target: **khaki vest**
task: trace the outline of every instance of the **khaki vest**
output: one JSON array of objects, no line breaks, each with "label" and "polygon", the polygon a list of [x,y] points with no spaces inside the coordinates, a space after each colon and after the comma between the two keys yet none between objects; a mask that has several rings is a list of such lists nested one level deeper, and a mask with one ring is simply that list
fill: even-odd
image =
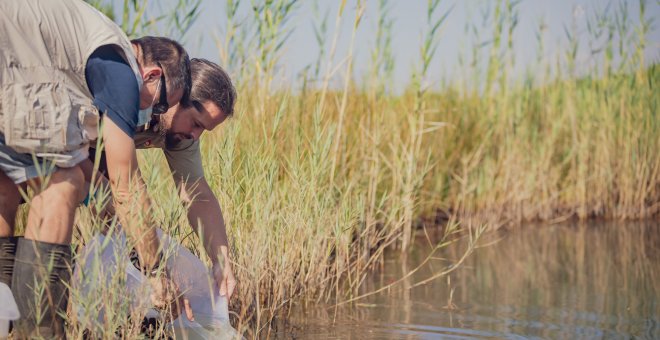
[{"label": "khaki vest", "polygon": [[85,67],[89,57],[99,46],[114,45],[133,69],[140,85],[141,79],[137,63],[130,41],[116,24],[91,6],[79,0],[0,0],[0,133],[4,134],[6,144],[21,153],[30,153],[52,161],[59,167],[71,167],[88,157],[88,143],[98,137],[99,112],[92,104],[93,99],[86,84]]}]

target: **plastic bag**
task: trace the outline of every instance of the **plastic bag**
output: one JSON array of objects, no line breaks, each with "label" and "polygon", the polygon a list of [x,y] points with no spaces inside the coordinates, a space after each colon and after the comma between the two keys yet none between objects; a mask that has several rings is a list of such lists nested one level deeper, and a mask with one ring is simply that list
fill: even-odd
[{"label": "plastic bag", "polygon": [[[119,231],[110,236],[98,235],[83,249],[74,271],[73,285],[78,291],[78,303],[73,303],[79,321],[86,327],[91,328],[103,325],[104,309],[102,305],[94,306],[95,296],[103,296],[99,291],[113,286],[113,282],[125,282],[126,291],[121,293],[131,309],[149,310],[147,315],[157,315],[157,311],[150,309],[149,286],[145,277],[129,261],[126,238],[123,232]],[[189,299],[195,321],[189,321],[184,313],[177,319],[168,324],[169,329],[173,332],[177,339],[233,339],[241,336],[229,325],[227,299],[218,295],[212,275],[200,259],[160,230],[157,229],[171,278],[177,285],[182,293]]]}]

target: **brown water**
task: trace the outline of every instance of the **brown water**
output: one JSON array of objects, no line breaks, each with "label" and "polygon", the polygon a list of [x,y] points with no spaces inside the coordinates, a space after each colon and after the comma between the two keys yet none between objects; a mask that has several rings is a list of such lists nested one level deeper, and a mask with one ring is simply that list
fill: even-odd
[{"label": "brown water", "polygon": [[[314,303],[301,304],[294,307],[288,316],[277,318],[274,338],[337,339],[404,339],[531,338],[570,339],[581,338],[660,339],[660,222],[608,223],[586,226],[530,226],[488,237],[501,239],[496,244],[478,249],[462,267],[450,275],[450,282],[446,277],[412,289],[407,288],[445,268],[448,260],[460,257],[460,247],[453,247],[436,254],[439,258],[432,261],[420,271],[394,288],[349,306],[330,308]],[[404,262],[396,253],[387,257],[383,269],[375,273],[365,284],[364,291],[372,291],[394,281],[418,265],[429,253],[428,241],[418,240],[418,245]]]}]

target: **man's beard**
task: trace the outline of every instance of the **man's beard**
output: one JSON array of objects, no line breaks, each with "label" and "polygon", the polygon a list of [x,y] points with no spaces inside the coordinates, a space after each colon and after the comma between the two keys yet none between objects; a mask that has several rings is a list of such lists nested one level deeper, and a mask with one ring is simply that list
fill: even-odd
[{"label": "man's beard", "polygon": [[166,132],[165,137],[165,144],[167,148],[173,148],[175,147],[184,140],[186,139],[180,134],[175,133],[171,132]]}]

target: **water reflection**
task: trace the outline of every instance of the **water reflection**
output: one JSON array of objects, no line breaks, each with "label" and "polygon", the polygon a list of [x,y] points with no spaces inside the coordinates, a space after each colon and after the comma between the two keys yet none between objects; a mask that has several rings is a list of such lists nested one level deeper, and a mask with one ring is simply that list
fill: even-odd
[{"label": "water reflection", "polygon": [[[457,259],[461,254],[460,246],[447,249],[422,270],[390,291],[370,297],[350,307],[323,308],[314,302],[294,307],[289,316],[276,321],[276,338],[378,338],[405,339],[448,338],[453,339],[476,338],[660,338],[660,226],[656,223],[602,223],[586,226],[530,226],[489,236],[502,239],[498,243],[478,250],[461,269],[451,275],[450,280],[443,279],[412,289],[405,289],[438,271],[446,265],[448,259]],[[365,283],[364,292],[376,289],[396,280],[426,257],[430,247],[419,246],[404,262],[394,254],[385,261],[384,267]]]}]

